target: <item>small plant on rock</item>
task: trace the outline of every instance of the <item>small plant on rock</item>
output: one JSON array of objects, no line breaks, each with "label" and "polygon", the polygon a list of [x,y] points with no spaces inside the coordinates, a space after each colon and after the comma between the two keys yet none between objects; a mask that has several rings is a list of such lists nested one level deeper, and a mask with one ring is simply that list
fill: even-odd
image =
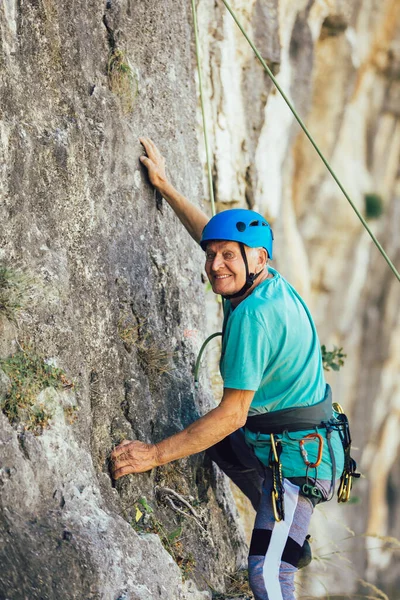
[{"label": "small plant on rock", "polygon": [[118,334],[120,338],[129,349],[136,344],[139,338],[140,325],[132,322],[132,320],[128,317],[123,316],[119,320],[117,326]]},{"label": "small plant on rock", "polygon": [[[48,424],[53,415],[52,411],[42,403],[38,404],[37,399],[40,392],[46,388],[63,389],[73,387],[62,370],[46,363],[43,358],[29,348],[23,349],[8,358],[0,360],[0,367],[10,379],[10,387],[0,407],[12,424],[23,423],[25,430],[30,430],[37,434],[41,432]],[[77,409],[72,408],[73,412]]]},{"label": "small plant on rock", "polygon": [[207,582],[212,592],[212,596],[213,600],[226,600],[230,599],[241,600],[253,600],[253,595],[249,586],[248,573],[247,569],[242,569],[225,576],[226,586],[226,592],[219,592],[212,587],[209,582]]},{"label": "small plant on rock", "polygon": [[152,508],[145,497],[141,497],[135,504],[135,518],[131,525],[137,532],[146,533],[153,533],[158,535],[162,544],[167,552],[169,553],[180,568],[184,579],[188,578],[195,566],[195,560],[192,554],[184,551],[182,540],[183,527],[179,526],[170,532],[156,517]]},{"label": "small plant on rock", "polygon": [[19,311],[25,306],[30,296],[33,280],[31,279],[19,269],[13,269],[0,264],[0,316],[3,316],[12,321],[15,321]]},{"label": "small plant on rock", "polygon": [[135,317],[135,321],[130,314],[123,314],[119,319],[117,325],[118,336],[122,341],[127,351],[131,352],[133,348],[136,348],[138,359],[143,370],[151,380],[157,376],[165,374],[170,374],[174,369],[172,362],[175,353],[164,348],[155,340],[153,335],[150,330],[146,320]]},{"label": "small plant on rock", "polygon": [[114,48],[111,53],[109,58],[107,71],[108,73],[109,86],[112,92],[119,96],[123,112],[126,114],[133,112],[134,103],[138,92],[138,83],[132,68],[125,54],[122,50]]},{"label": "small plant on rock", "polygon": [[71,426],[76,420],[78,415],[78,406],[74,405],[72,405],[64,407],[64,414],[67,421]]},{"label": "small plant on rock", "polygon": [[154,342],[148,341],[146,342],[142,342],[138,347],[138,356],[141,364],[146,374],[150,377],[157,375],[169,374],[175,369],[171,363],[174,353],[166,350],[162,348]]}]

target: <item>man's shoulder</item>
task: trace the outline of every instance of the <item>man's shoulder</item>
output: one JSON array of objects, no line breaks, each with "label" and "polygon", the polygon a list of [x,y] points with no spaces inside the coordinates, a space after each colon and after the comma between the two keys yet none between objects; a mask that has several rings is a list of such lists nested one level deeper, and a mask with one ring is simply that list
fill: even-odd
[{"label": "man's shoulder", "polygon": [[285,302],[285,299],[290,286],[286,280],[276,271],[274,271],[274,277],[261,283],[247,299],[244,303],[243,310],[249,313],[255,314],[260,313],[264,314],[274,312],[279,309],[279,305]]}]

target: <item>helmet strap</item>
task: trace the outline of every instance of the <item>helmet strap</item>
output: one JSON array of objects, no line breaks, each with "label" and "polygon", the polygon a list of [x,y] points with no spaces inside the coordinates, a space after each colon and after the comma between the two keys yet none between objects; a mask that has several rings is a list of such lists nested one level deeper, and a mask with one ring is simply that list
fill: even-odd
[{"label": "helmet strap", "polygon": [[245,294],[252,286],[254,282],[263,271],[263,269],[257,273],[249,273],[249,270],[247,258],[243,242],[238,242],[240,247],[241,254],[245,265],[246,273],[246,282],[240,290],[234,294],[230,295],[223,295],[223,298],[228,300],[236,298],[241,296]]}]

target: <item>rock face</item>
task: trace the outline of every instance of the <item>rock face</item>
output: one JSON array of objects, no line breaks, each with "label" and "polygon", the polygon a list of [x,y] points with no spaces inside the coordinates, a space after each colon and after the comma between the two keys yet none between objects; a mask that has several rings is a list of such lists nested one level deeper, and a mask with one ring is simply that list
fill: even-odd
[{"label": "rock face", "polygon": [[[18,284],[24,292],[15,304],[15,322],[1,315],[0,360],[31,348],[65,373],[65,388],[43,387],[33,405],[34,415],[51,414],[48,426],[27,427],[27,412],[19,422],[0,415],[0,596],[9,599],[211,599],[211,589],[224,592],[224,577],[245,562],[246,549],[236,510],[226,480],[200,455],[145,474],[124,478],[112,486],[108,461],[111,448],[125,438],[157,441],[179,430],[214,405],[205,374],[195,394],[192,371],[198,348],[207,328],[201,254],[163,200],[155,196],[140,165],[139,135],[150,135],[165,153],[172,183],[196,203],[206,197],[204,154],[195,81],[196,74],[190,4],[167,0],[55,3],[50,0],[26,1],[4,0],[0,5],[1,52],[0,57],[0,264],[23,275]],[[348,356],[344,370],[329,379],[337,398],[351,415],[359,463],[367,477],[357,485],[358,506],[327,505],[314,519],[318,551],[326,560],[337,547],[352,554],[352,566],[339,584],[334,560],[322,574],[319,562],[301,586],[310,594],[366,592],[368,584],[378,586],[393,600],[399,597],[398,560],[385,536],[400,538],[399,497],[400,484],[399,455],[400,357],[398,348],[400,287],[260,66],[222,3],[199,0],[198,9],[207,115],[218,209],[246,205],[266,214],[275,227],[277,267],[303,294],[314,314],[323,344],[343,346]],[[400,4],[395,0],[378,2],[235,0],[233,6],[367,221],[399,268],[400,44]],[[197,519],[182,516],[169,488],[195,507]],[[6,399],[12,377],[4,364],[0,373],[0,399]],[[345,548],[346,525],[357,533]],[[215,302],[209,321],[214,329],[219,307]]]}]

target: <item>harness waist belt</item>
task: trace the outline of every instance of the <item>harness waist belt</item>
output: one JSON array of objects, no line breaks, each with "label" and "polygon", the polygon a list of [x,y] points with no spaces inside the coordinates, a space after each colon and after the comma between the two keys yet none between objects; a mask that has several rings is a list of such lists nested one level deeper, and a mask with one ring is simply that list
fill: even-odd
[{"label": "harness waist belt", "polygon": [[254,415],[247,418],[245,428],[255,433],[270,434],[282,434],[284,431],[293,432],[316,428],[316,426],[321,426],[332,419],[332,395],[330,386],[327,384],[323,400],[318,403],[311,406],[301,407],[296,407]]}]

